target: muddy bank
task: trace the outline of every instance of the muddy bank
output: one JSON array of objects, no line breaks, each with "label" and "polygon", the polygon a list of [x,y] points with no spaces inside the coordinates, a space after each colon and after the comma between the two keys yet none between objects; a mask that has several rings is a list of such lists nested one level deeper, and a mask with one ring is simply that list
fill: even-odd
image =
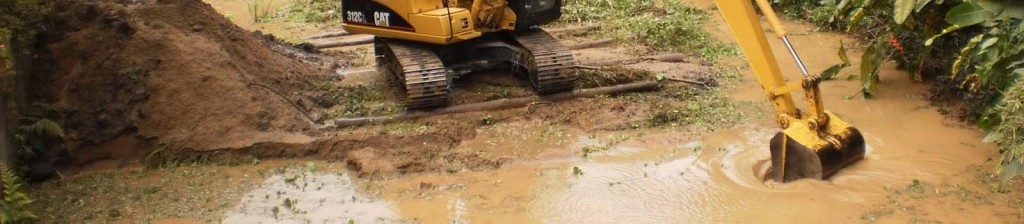
[{"label": "muddy bank", "polygon": [[56,1],[51,25],[41,36],[36,59],[33,63],[32,100],[39,103],[39,109],[55,114],[53,119],[62,121],[67,133],[62,152],[76,165],[106,159],[140,158],[148,151],[162,146],[179,149],[203,150],[246,147],[265,142],[299,143],[312,141],[310,134],[315,133],[314,122],[325,103],[319,102],[317,85],[331,79],[331,74],[313,57],[300,57],[294,52],[287,52],[270,38],[239,29],[201,0],[178,1]]},{"label": "muddy bank", "polygon": [[438,122],[417,124],[430,126],[430,130],[420,131],[403,130],[400,126],[383,126],[378,129],[367,128],[319,138],[308,142],[295,143],[279,142],[269,142],[257,143],[246,147],[211,150],[179,150],[171,149],[154,151],[146,158],[157,166],[165,166],[183,162],[196,161],[211,161],[223,164],[242,164],[263,159],[278,158],[314,158],[327,161],[344,161],[358,176],[372,179],[410,173],[429,172],[440,172],[451,173],[472,170],[494,169],[500,166],[508,158],[483,158],[472,152],[457,152],[454,147],[466,139],[472,139],[476,134],[473,126],[458,122],[443,121]]}]

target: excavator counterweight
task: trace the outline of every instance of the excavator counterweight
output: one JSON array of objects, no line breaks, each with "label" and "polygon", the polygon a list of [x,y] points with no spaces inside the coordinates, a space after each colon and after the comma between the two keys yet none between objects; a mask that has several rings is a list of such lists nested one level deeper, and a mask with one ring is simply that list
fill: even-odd
[{"label": "excavator counterweight", "polygon": [[[772,167],[765,177],[780,182],[788,182],[805,178],[822,179],[828,178],[843,168],[863,159],[865,152],[865,141],[860,131],[830,112],[824,110],[819,87],[821,76],[809,74],[786,35],[786,33],[767,0],[755,0],[777,36],[782,41],[804,77],[798,82],[786,83],[770,47],[752,2],[748,0],[716,0],[716,4],[723,15],[749,63],[776,111],[778,124],[783,129],[771,139],[769,146]],[[795,107],[791,92],[800,89],[804,90],[808,107],[805,113]]]}]

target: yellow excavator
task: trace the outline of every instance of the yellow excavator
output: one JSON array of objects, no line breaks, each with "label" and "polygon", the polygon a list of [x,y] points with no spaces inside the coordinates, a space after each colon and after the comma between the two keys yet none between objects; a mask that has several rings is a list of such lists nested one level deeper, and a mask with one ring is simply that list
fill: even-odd
[{"label": "yellow excavator", "polygon": [[[779,182],[788,182],[804,178],[823,179],[828,178],[843,168],[863,159],[865,152],[865,144],[863,136],[858,130],[829,111],[824,110],[819,85],[822,77],[809,73],[787,37],[784,29],[767,0],[755,0],[775,34],[783,43],[803,75],[802,79],[796,82],[786,83],[773,54],[754,7],[750,0],[716,0],[716,4],[724,17],[742,51],[776,111],[778,123],[783,130],[770,140],[771,163],[772,167],[766,177]],[[796,106],[790,92],[802,89],[805,94],[808,108],[806,112],[800,111]]]},{"label": "yellow excavator", "polygon": [[[557,20],[561,15],[562,0],[342,0],[344,28],[349,32],[375,35],[374,47],[378,70],[393,80],[404,92],[403,102],[408,109],[434,108],[448,105],[451,97],[453,80],[474,71],[494,69],[505,69],[522,78],[528,79],[537,93],[542,94],[572,91],[576,79],[575,62],[569,49],[537,26]],[[823,108],[819,89],[820,77],[808,73],[791,45],[767,0],[757,0],[773,29],[786,45],[805,77],[798,82],[786,83],[773,56],[753,5],[749,0],[715,0],[778,114],[778,122],[783,130],[771,139],[770,146],[772,167],[767,177],[780,182],[787,182],[804,178],[824,179],[864,157],[864,141],[859,131]],[[808,111],[804,112],[797,109],[789,92],[802,88],[807,95]]]},{"label": "yellow excavator", "polygon": [[561,15],[562,0],[342,0],[344,29],[351,33],[371,34],[375,36],[375,53],[378,69],[401,87],[406,108],[411,109],[435,108],[448,105],[451,97],[453,80],[475,71],[501,69],[510,71],[515,75],[528,79],[537,93],[546,94],[571,91],[575,85],[576,75],[575,62],[569,49],[537,26],[557,20]]}]

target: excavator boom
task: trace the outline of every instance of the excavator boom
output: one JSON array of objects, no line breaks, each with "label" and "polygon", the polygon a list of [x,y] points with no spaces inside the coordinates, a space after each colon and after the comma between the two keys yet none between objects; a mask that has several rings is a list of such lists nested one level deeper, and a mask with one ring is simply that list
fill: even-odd
[{"label": "excavator boom", "polygon": [[[772,29],[785,45],[803,74],[803,79],[797,82],[786,83],[769,45],[753,4],[748,0],[716,0],[717,5],[733,33],[746,58],[776,111],[778,123],[783,130],[771,139],[770,146],[772,168],[766,177],[779,182],[788,182],[805,178],[823,179],[828,178],[843,168],[863,159],[865,151],[865,144],[862,134],[855,128],[843,121],[834,114],[825,110],[821,98],[819,85],[821,80],[820,76],[808,73],[767,0],[756,0]],[[806,95],[808,110],[804,113],[795,106],[791,92],[801,88]]]}]

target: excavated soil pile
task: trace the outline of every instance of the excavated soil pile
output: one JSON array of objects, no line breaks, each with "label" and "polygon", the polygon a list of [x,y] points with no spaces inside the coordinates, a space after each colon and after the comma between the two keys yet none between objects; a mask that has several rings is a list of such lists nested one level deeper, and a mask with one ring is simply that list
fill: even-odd
[{"label": "excavated soil pile", "polygon": [[78,164],[109,158],[145,156],[144,151],[157,148],[172,148],[196,151],[242,148],[265,142],[288,143],[311,142],[317,111],[331,105],[318,102],[317,86],[330,77],[326,68],[280,49],[282,45],[269,38],[240,29],[200,0],[103,0],[99,1],[56,1],[51,26],[42,36],[32,82],[33,102],[43,102],[59,114],[67,133],[65,148]]},{"label": "excavated soil pile", "polygon": [[345,61],[309,53],[268,36],[242,30],[200,0],[118,0],[78,1],[56,1],[51,26],[42,35],[32,67],[31,102],[39,102],[38,107],[63,123],[67,135],[63,146],[50,155],[58,157],[57,165],[85,166],[99,168],[123,166],[138,161],[151,165],[201,160],[222,163],[250,162],[260,158],[309,157],[332,160],[346,160],[350,168],[362,175],[377,176],[432,171],[454,172],[467,169],[492,169],[501,165],[502,159],[490,159],[454,150],[461,141],[475,137],[474,122],[435,121],[432,130],[420,133],[382,134],[376,129],[323,132],[316,128],[321,113],[338,102],[319,87],[326,82],[339,81],[340,77],[327,69]]}]

